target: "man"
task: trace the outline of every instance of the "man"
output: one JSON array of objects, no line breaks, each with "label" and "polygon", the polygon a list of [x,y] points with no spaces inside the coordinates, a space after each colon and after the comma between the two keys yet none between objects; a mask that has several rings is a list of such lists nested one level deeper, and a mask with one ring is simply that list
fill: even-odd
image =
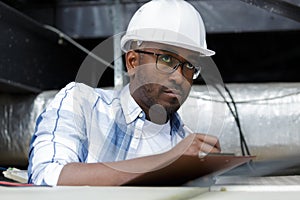
[{"label": "man", "polygon": [[199,153],[220,152],[220,148],[217,138],[207,135],[188,132],[176,111],[187,98],[193,81],[200,74],[200,68],[196,61],[199,56],[209,56],[215,53],[206,48],[204,25],[200,15],[190,3],[180,0],[154,0],[141,7],[132,18],[126,32],[121,41],[122,48],[126,53],[126,66],[131,82],[120,91],[111,91],[99,89],[95,89],[80,83],[71,83],[59,92],[52,102],[40,116],[37,121],[36,130],[32,140],[29,156],[30,163],[28,168],[29,182],[41,185],[121,185],[135,178],[141,173],[161,167],[173,161],[183,154],[198,156]]}]

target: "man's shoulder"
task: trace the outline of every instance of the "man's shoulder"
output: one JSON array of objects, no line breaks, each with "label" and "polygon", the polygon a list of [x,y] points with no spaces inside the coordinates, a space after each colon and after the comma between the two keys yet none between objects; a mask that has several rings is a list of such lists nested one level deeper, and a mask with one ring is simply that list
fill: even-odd
[{"label": "man's shoulder", "polygon": [[72,82],[68,84],[60,91],[68,91],[68,90],[75,96],[89,100],[93,100],[92,101],[99,99],[108,103],[114,100],[119,98],[120,94],[120,92],[119,90],[115,90],[112,88],[106,87],[108,88],[98,88],[92,87],[83,83],[76,82]]}]

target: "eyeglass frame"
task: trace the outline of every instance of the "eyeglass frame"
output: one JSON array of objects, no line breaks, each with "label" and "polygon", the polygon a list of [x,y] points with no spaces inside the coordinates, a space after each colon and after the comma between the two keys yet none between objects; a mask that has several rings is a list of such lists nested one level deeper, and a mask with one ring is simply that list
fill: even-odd
[{"label": "eyeglass frame", "polygon": [[[146,51],[138,49],[135,49],[134,52],[139,53],[145,54],[152,55],[156,56],[156,69],[161,72],[164,73],[171,74],[175,72],[178,68],[180,65],[182,68],[187,65],[184,64],[188,64],[194,67],[194,73],[192,78],[193,80],[197,79],[200,74],[201,68],[200,66],[196,66],[192,64],[189,62],[182,62],[177,58],[169,54],[163,53],[159,53]],[[162,55],[165,55],[170,56],[175,59],[178,60],[178,64],[176,64],[172,69],[174,70],[170,72],[163,71],[157,67],[158,57]],[[182,71],[184,77],[189,78],[185,76],[183,72]],[[198,70],[197,72],[195,71]]]}]

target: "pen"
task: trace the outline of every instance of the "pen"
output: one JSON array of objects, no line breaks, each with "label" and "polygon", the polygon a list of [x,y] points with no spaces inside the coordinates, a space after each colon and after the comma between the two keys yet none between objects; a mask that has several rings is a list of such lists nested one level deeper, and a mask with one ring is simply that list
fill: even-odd
[{"label": "pen", "polygon": [[[184,127],[183,127],[185,131],[189,134],[191,134],[195,132],[191,130],[188,126],[184,125]],[[207,154],[207,153],[200,151],[198,153],[199,158],[202,158],[206,156]]]},{"label": "pen", "polygon": [[186,125],[184,125],[183,128],[186,132],[190,134],[194,133],[194,131],[193,131]]}]

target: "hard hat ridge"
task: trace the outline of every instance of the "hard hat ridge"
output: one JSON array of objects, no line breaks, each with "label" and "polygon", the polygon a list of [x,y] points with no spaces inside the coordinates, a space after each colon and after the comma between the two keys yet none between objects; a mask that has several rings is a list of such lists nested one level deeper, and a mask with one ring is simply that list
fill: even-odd
[{"label": "hard hat ridge", "polygon": [[130,21],[125,34],[121,40],[121,49],[126,52],[130,50],[132,41],[148,41],[161,43],[176,46],[198,52],[203,56],[209,56],[214,55],[214,51],[207,49],[204,23],[198,11],[188,2],[181,0],[152,0],[138,9]]}]

